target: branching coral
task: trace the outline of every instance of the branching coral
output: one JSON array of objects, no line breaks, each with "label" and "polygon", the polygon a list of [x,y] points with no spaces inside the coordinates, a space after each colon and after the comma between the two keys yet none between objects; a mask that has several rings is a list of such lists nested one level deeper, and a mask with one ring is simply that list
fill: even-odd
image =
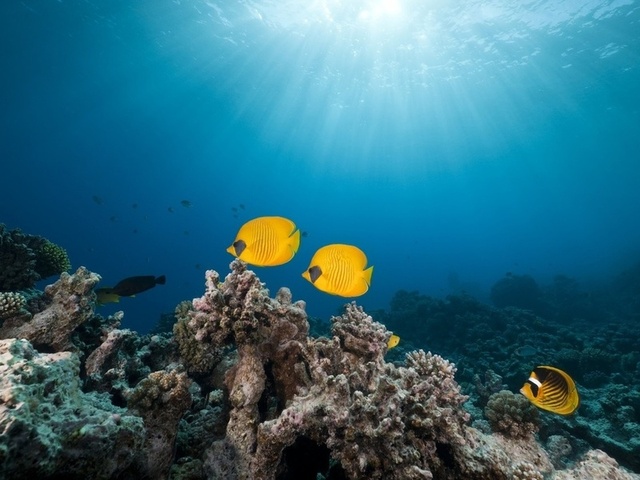
[{"label": "branching coral", "polygon": [[20,229],[8,230],[4,225],[0,223],[0,264],[2,268],[0,272],[0,291],[15,291],[30,288],[39,280],[68,271],[71,265],[66,251],[61,247],[40,236],[25,234]]},{"label": "branching coral", "polygon": [[19,315],[26,304],[26,298],[21,294],[17,292],[0,292],[0,320]]},{"label": "branching coral", "polygon": [[35,250],[36,260],[35,270],[42,279],[68,271],[72,267],[65,249],[45,239],[44,239],[31,247]]}]

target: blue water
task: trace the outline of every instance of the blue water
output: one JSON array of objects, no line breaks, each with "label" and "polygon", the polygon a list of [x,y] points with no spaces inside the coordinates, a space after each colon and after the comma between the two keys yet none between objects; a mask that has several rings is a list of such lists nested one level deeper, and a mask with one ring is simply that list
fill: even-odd
[{"label": "blue water", "polygon": [[442,297],[461,285],[480,299],[506,271],[531,275],[542,283],[560,272],[587,282],[602,281],[640,259],[640,8],[635,1],[449,2],[439,1],[186,1],[182,0],[96,1],[0,1],[0,223],[48,238],[66,248],[74,268],[83,265],[101,275],[105,286],[131,275],[166,274],[167,284],[101,309],[106,314],[123,308],[126,326],[145,332],[180,301],[202,295],[205,269],[213,268],[225,275],[232,257],[224,251],[244,221],[263,214],[288,216],[307,234],[296,257],[283,267],[255,269],[273,293],[281,286],[290,286],[295,299],[306,299],[309,314],[329,318],[346,300],[318,292],[300,276],[317,248],[328,243],[353,243],[365,251],[375,268],[370,291],[357,301],[369,309],[386,307],[395,290],[403,288]]}]

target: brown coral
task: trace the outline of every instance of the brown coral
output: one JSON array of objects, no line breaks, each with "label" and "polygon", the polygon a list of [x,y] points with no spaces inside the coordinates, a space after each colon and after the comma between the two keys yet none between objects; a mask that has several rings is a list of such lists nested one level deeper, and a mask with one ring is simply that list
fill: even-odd
[{"label": "brown coral", "polygon": [[151,478],[158,479],[167,478],[173,459],[173,449],[180,419],[189,407],[191,403],[191,396],[189,392],[190,381],[184,372],[172,371],[160,371],[154,372],[140,382],[127,396],[128,407],[136,414],[143,418],[146,431],[145,449],[145,457],[141,469]]},{"label": "brown coral", "polygon": [[45,288],[45,296],[49,306],[44,310],[36,314],[30,319],[26,320],[21,317],[12,318],[4,322],[0,328],[0,338],[23,338],[28,340],[37,348],[44,347],[49,350],[60,351],[71,348],[70,336],[75,329],[93,315],[93,296],[92,289],[99,281],[100,277],[81,266],[73,275],[64,272],[58,281]]}]

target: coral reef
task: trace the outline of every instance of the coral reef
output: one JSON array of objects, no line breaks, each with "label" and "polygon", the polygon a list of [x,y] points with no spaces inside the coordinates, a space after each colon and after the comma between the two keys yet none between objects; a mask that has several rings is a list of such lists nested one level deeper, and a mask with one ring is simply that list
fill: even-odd
[{"label": "coral reef", "polygon": [[37,281],[65,272],[72,268],[66,251],[61,247],[40,236],[25,234],[20,229],[8,230],[4,224],[0,224],[0,264],[2,268],[0,272],[0,291],[18,291],[33,287]]},{"label": "coral reef", "polygon": [[510,306],[524,309],[535,310],[540,307],[540,299],[542,292],[536,281],[530,275],[516,275],[509,272],[506,276],[499,280],[492,286],[490,296],[491,300],[496,307],[505,307]]},{"label": "coral reef", "polygon": [[38,349],[43,349],[47,351],[61,351],[71,348],[71,335],[78,326],[93,316],[93,288],[98,282],[100,277],[81,266],[72,276],[64,272],[55,284],[46,287],[44,293],[44,302],[49,306],[44,310],[37,313],[31,318],[18,316],[5,319],[0,328],[0,338],[20,338],[28,340]]},{"label": "coral reef", "polygon": [[617,462],[601,450],[591,450],[585,454],[583,458],[572,468],[568,470],[556,472],[553,478],[555,480],[582,480],[586,479],[621,480],[636,480],[640,479],[640,475],[635,475],[620,469]]},{"label": "coral reef", "polygon": [[530,463],[524,461],[516,464],[513,469],[512,474],[513,480],[543,480],[544,478],[543,474],[538,470],[537,470],[535,466]]},{"label": "coral reef", "polygon": [[173,370],[152,372],[135,387],[127,396],[127,405],[134,414],[143,418],[146,432],[144,464],[141,469],[149,478],[163,478],[170,469],[173,459],[173,450],[178,427],[178,423],[191,404],[191,396],[189,392],[190,381],[184,372]]},{"label": "coral reef", "polygon": [[20,315],[22,308],[27,304],[26,298],[22,294],[15,292],[0,292],[0,320]]},{"label": "coral reef", "polygon": [[501,433],[509,437],[518,438],[530,436],[538,431],[538,412],[534,406],[523,396],[507,390],[503,390],[490,396],[484,411],[485,415],[493,431]]},{"label": "coral reef", "polygon": [[79,376],[79,358],[71,352],[40,354],[25,340],[0,340],[0,451],[0,468],[3,478],[21,479],[38,478],[49,478],[55,474],[60,478],[115,478],[132,464],[142,447],[145,433],[142,419],[132,415],[124,409],[113,406],[107,397],[96,394],[82,392]]},{"label": "coral reef", "polygon": [[[98,277],[82,268],[45,289],[45,294],[25,293],[24,313],[9,315],[0,328],[2,335],[23,335],[32,340],[0,340],[0,468],[11,478],[117,478],[267,480],[317,479],[402,479],[477,480],[599,478],[639,479],[602,452],[588,449],[599,444],[633,467],[638,450],[637,431],[640,394],[615,375],[622,368],[633,379],[640,359],[631,353],[612,357],[607,344],[622,345],[633,330],[604,328],[588,340],[544,322],[533,313],[513,308],[494,309],[465,296],[436,300],[411,292],[397,298],[397,311],[376,313],[399,329],[416,327],[415,336],[405,335],[404,349],[427,334],[432,353],[418,348],[403,355],[386,349],[390,332],[354,303],[346,305],[343,315],[332,318],[330,336],[312,337],[303,301],[294,302],[290,290],[282,287],[272,299],[262,282],[237,259],[223,282],[215,271],[207,271],[205,295],[177,306],[173,332],[142,336],[119,328],[122,312],[106,319],[94,314],[92,288]],[[535,353],[552,362],[560,358],[593,372],[596,365],[611,378],[603,386],[584,392],[581,414],[567,419],[541,414],[521,396],[502,389],[517,390],[532,366],[530,357],[514,351],[521,345],[535,345]],[[460,360],[461,371],[444,358],[444,352]],[[567,338],[557,350],[553,328]],[[481,430],[470,427],[472,411]],[[420,324],[411,315],[428,315]],[[572,459],[587,454],[572,467]],[[587,371],[581,371],[578,378],[589,378]]]},{"label": "coral reef", "polygon": [[[465,406],[474,416],[473,426],[489,432],[489,425],[481,420],[488,396],[498,388],[517,392],[536,365],[555,365],[570,373],[577,383],[581,398],[581,405],[576,415],[565,418],[546,413],[540,414],[538,438],[544,443],[553,434],[571,439],[571,453],[565,464],[592,448],[597,448],[606,452],[627,468],[640,472],[640,355],[637,348],[637,340],[640,336],[640,325],[636,322],[587,322],[578,318],[584,305],[575,313],[568,312],[543,318],[530,311],[509,307],[497,309],[481,303],[467,296],[450,296],[443,300],[404,291],[398,291],[390,311],[374,311],[374,318],[402,336],[405,349],[426,347],[446,358],[454,359],[459,367],[456,378],[471,399]],[[553,318],[573,319],[570,325],[556,323]],[[583,297],[593,300],[582,292],[573,292],[571,296],[577,300]],[[553,302],[543,297],[540,302],[552,306]]]}]

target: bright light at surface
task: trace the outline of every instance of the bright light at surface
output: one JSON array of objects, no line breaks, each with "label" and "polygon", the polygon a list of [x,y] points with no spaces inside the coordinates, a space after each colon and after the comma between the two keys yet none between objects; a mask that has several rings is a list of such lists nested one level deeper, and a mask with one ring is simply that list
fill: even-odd
[{"label": "bright light at surface", "polygon": [[375,21],[384,20],[398,15],[402,13],[402,8],[401,3],[397,0],[379,0],[373,2],[366,8],[362,10],[358,16],[358,19],[362,21]]},{"label": "bright light at surface", "polygon": [[[235,115],[286,158],[313,163],[323,169],[367,174],[398,171],[404,174],[443,165],[451,169],[460,164],[493,158],[534,138],[538,128],[559,112],[574,112],[579,107],[579,92],[588,92],[592,82],[607,75],[592,73],[602,68],[634,75],[640,64],[637,35],[632,27],[639,22],[640,12],[630,0],[582,2],[574,0],[551,0],[518,2],[471,0],[267,0],[207,1],[202,3],[182,2],[185,15],[197,16],[185,25],[183,43],[188,46],[177,57],[180,62],[191,58],[202,79],[233,105]],[[196,37],[194,28],[200,28],[201,38]]]}]

